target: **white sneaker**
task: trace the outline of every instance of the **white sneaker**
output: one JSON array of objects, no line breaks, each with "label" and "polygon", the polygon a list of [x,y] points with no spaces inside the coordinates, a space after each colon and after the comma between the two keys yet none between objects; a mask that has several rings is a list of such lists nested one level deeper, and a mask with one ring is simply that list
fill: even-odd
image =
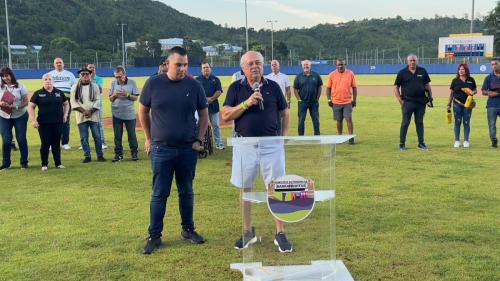
[{"label": "white sneaker", "polygon": [[460,141],[455,141],[454,146],[454,148],[459,148],[460,146]]},{"label": "white sneaker", "polygon": [[106,149],[109,147],[105,144],[102,144],[102,149]]},{"label": "white sneaker", "polygon": [[463,147],[465,148],[469,148],[470,147],[470,143],[468,141],[464,141],[463,143]]},{"label": "white sneaker", "polygon": [[62,165],[60,165],[55,167],[58,169],[65,169],[66,167]]},{"label": "white sneaker", "polygon": [[62,146],[64,150],[70,150],[71,148],[72,147],[68,144],[65,144]]},{"label": "white sneaker", "polygon": [[48,169],[48,167],[46,166],[42,166],[41,169],[41,171],[47,171]]}]

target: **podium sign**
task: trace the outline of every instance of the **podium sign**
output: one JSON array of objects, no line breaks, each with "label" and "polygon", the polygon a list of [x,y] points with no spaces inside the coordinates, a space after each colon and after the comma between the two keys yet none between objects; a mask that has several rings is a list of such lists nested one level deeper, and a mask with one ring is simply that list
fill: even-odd
[{"label": "podium sign", "polygon": [[[249,231],[249,226],[254,228],[257,242],[250,245],[242,250],[242,262],[231,264],[231,268],[242,272],[244,280],[327,280],[346,281],[353,280],[344,264],[336,259],[335,220],[335,209],[334,205],[335,193],[335,159],[336,145],[348,141],[353,135],[338,136],[265,137],[257,138],[233,138],[228,140],[228,146],[233,146],[233,152],[237,157],[232,156],[237,173],[233,175],[232,182],[247,191],[243,195],[242,224],[242,236]],[[281,224],[284,224],[284,232],[292,246],[291,252],[281,252],[275,238]]]}]

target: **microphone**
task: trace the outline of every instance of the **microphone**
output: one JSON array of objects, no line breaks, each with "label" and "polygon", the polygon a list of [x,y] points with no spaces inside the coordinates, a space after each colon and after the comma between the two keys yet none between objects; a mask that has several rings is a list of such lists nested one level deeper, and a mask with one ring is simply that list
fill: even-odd
[{"label": "microphone", "polygon": [[[252,87],[254,92],[260,92],[260,84],[257,82],[255,82]],[[258,105],[260,110],[264,110],[263,100],[259,100]]]}]

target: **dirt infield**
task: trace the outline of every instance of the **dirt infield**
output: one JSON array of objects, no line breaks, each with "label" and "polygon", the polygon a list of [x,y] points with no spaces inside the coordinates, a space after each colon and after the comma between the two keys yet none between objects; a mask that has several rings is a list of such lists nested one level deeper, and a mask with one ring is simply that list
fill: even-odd
[{"label": "dirt infield", "polygon": [[[358,96],[393,96],[394,86],[358,86]],[[432,86],[433,96],[436,97],[445,97],[449,96],[450,91],[448,86]],[[112,118],[108,117],[109,118],[104,118],[103,123],[105,128],[112,128]],[[232,127],[232,122],[225,122],[221,120],[220,123],[221,128],[227,128]],[[142,129],[139,119],[137,117],[136,128]],[[228,91],[225,87],[224,92]],[[102,92],[107,92],[106,89]],[[222,104],[223,100],[219,103]]]}]

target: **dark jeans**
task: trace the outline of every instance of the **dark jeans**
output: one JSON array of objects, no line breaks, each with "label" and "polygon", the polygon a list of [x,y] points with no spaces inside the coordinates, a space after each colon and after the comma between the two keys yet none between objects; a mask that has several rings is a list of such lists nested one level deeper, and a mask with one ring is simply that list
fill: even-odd
[{"label": "dark jeans", "polygon": [[194,203],[193,180],[195,176],[195,170],[198,156],[198,152],[190,148],[171,148],[155,145],[151,145],[151,157],[153,180],[152,193],[150,205],[150,223],[148,231],[151,238],[156,238],[161,237],[163,228],[163,221],[166,211],[167,200],[170,194],[174,173],[177,186],[179,201],[179,209],[181,217],[181,224],[184,229],[194,229],[193,215]]},{"label": "dark jeans", "polygon": [[57,123],[53,124],[40,124],[38,130],[41,142],[40,154],[41,156],[41,162],[42,166],[48,166],[48,159],[50,147],[52,147],[52,154],[55,166],[61,165],[61,147],[60,145],[62,128],[63,124],[61,123]]},{"label": "dark jeans", "polygon": [[11,146],[13,138],[12,132],[12,128],[15,128],[15,133],[16,139],[18,143],[21,157],[20,156],[20,161],[21,165],[28,163],[28,146],[26,136],[28,116],[27,112],[20,117],[13,119],[6,119],[0,116],[0,130],[2,137],[2,152],[3,150],[2,166],[10,167],[11,163]]},{"label": "dark jeans", "polygon": [[454,129],[455,137],[455,141],[459,141],[460,139],[460,132],[462,123],[463,123],[464,129],[464,141],[469,141],[470,129],[470,122],[472,111],[472,109],[467,109],[463,106],[459,104],[455,103],[453,105],[454,116],[455,122]]},{"label": "dark jeans", "polygon": [[298,103],[298,115],[299,119],[298,130],[298,135],[300,136],[304,135],[304,124],[307,112],[308,109],[312,120],[313,124],[314,131],[314,135],[320,135],[319,112],[319,104],[316,100],[316,102],[310,102],[302,101]]},{"label": "dark jeans", "polygon": [[63,124],[62,130],[61,143],[62,145],[69,144],[70,128],[71,112],[71,108],[68,113],[68,117],[66,122],[64,123]]},{"label": "dark jeans", "polygon": [[423,121],[426,109],[426,105],[417,102],[409,101],[404,101],[402,108],[402,120],[400,132],[400,143],[404,144],[406,140],[406,137],[409,125],[411,121],[412,114],[414,114],[414,120],[419,144],[424,144],[424,125]]},{"label": "dark jeans", "polygon": [[487,110],[487,115],[488,123],[490,138],[492,142],[497,141],[498,141],[496,134],[496,122],[498,117],[500,117],[500,107],[488,107]]},{"label": "dark jeans", "polygon": [[123,156],[122,138],[123,134],[123,125],[125,125],[128,137],[128,141],[129,145],[132,155],[136,155],[138,152],[138,145],[135,128],[136,124],[136,119],[130,120],[125,120],[113,117],[114,141],[115,147],[114,152],[115,150],[115,155]]},{"label": "dark jeans", "polygon": [[91,157],[89,143],[89,128],[91,131],[94,141],[97,157],[103,157],[102,147],[102,143],[100,134],[98,126],[98,122],[87,121],[82,123],[78,124],[79,133],[80,135],[81,145],[84,152],[84,156],[89,158]]}]

